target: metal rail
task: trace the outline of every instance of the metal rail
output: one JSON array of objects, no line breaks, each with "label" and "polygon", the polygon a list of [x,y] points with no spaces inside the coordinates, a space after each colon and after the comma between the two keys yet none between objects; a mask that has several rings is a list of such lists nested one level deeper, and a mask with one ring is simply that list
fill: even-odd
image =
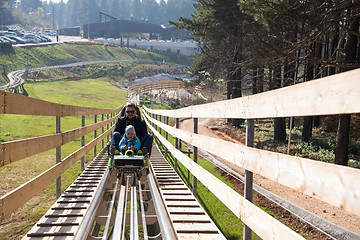
[{"label": "metal rail", "polygon": [[[55,239],[74,239],[78,240],[87,239],[124,239],[137,240],[143,235],[145,240],[152,239],[225,239],[188,188],[163,157],[158,148],[154,147],[151,159],[151,171],[146,170],[145,175],[138,171],[124,170],[120,171],[108,167],[108,156],[104,148],[74,183],[63,193],[58,201],[53,206],[29,232],[23,239],[43,239],[51,237]],[[137,206],[140,199],[140,207]],[[149,229],[155,229],[150,232]]]}]

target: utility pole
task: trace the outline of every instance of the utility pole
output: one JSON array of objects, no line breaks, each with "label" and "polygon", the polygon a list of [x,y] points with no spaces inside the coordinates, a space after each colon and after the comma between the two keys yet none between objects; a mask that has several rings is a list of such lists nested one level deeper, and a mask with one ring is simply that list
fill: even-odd
[{"label": "utility pole", "polygon": [[52,18],[53,30],[55,30],[55,17],[54,4],[52,6]]},{"label": "utility pole", "polygon": [[1,12],[0,11],[1,15],[1,30],[4,31],[4,27],[3,16],[3,8],[0,8]]}]

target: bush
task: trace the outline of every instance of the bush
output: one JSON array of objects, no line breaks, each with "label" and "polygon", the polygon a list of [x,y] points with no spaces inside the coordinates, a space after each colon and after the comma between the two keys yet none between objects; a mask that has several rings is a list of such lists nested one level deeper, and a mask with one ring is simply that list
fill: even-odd
[{"label": "bush", "polygon": [[11,43],[2,43],[4,42],[0,43],[0,54],[6,54],[13,53],[14,51]]}]

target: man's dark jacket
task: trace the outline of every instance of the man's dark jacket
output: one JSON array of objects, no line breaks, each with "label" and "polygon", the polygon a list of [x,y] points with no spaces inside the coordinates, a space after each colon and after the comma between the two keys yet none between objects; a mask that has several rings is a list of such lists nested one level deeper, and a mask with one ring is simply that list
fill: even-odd
[{"label": "man's dark jacket", "polygon": [[147,129],[147,127],[145,121],[138,117],[132,121],[123,116],[124,117],[119,117],[116,123],[115,127],[114,132],[119,132],[123,137],[124,135],[126,126],[131,125],[133,125],[135,129],[136,133],[136,136],[141,140],[144,136],[148,134]]}]

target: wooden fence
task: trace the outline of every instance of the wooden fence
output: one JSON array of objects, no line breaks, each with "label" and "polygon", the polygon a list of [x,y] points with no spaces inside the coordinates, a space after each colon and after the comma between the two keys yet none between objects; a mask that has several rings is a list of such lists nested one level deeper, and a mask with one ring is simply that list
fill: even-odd
[{"label": "wooden fence", "polygon": [[210,137],[205,136],[175,128],[157,120],[157,115],[175,118],[242,118],[250,122],[255,119],[285,117],[344,114],[360,113],[360,69],[347,72],[300,84],[246,97],[183,108],[175,110],[154,110],[145,108],[145,115],[150,128],[172,154],[199,180],[215,195],[237,216],[250,228],[263,239],[297,239],[302,238],[265,213],[232,189],[202,168],[170,144],[150,123],[154,124],[175,137],[227,160],[251,173],[255,173],[281,184],[346,210],[360,216],[360,189],[357,185],[360,181],[360,170],[356,169],[273,152],[253,148]]},{"label": "wooden fence", "polygon": [[[140,94],[144,93],[148,93],[154,90],[169,89],[173,89],[184,88],[184,85],[182,81],[174,80],[169,80],[167,81],[162,81],[150,82],[134,84],[130,86],[129,85],[128,91],[131,92],[135,92]],[[201,88],[197,86],[195,87],[188,88],[188,89],[194,92],[202,93],[202,94],[213,97],[214,98],[223,100],[227,97],[221,94],[220,94],[218,90],[208,88],[204,89]]]},{"label": "wooden fence", "polygon": [[168,89],[174,88],[178,88],[182,87],[183,83],[181,81],[175,80],[170,80],[166,81],[162,81],[150,82],[134,84],[130,86],[129,85],[128,91],[132,92],[145,93],[149,92],[153,90]]},{"label": "wooden fence", "polygon": [[[109,110],[73,106],[54,103],[23,96],[3,91],[0,90],[0,114],[16,114],[27,115],[50,116],[62,117],[65,116],[78,116],[93,115],[107,114],[108,119],[100,122],[72,130],[51,135],[0,143],[0,166],[7,165],[38,153],[59,147],[80,137],[82,137],[107,125],[107,130],[93,140],[60,161],[55,165],[39,175],[1,197],[0,200],[0,222],[7,217],[47,186],[54,180],[59,177],[71,166],[93,148],[100,142],[110,135],[114,127],[113,123],[120,114],[112,114],[120,111],[121,107],[117,109],[107,109]],[[109,118],[109,114],[113,115]],[[113,125],[110,128],[109,124]]]}]

